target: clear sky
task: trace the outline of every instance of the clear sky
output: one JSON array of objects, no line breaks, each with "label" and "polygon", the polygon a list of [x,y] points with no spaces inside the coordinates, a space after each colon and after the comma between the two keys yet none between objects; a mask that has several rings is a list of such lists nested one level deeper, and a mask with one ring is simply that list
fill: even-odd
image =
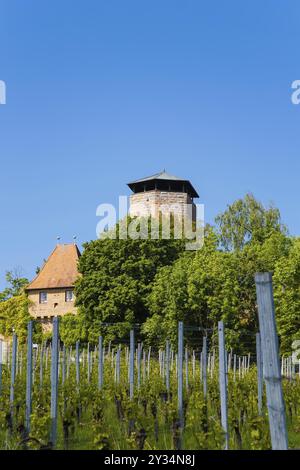
[{"label": "clear sky", "polygon": [[18,266],[29,279],[55,245],[58,234],[68,243],[76,233],[79,244],[96,237],[96,206],[103,202],[116,203],[119,194],[130,194],[126,182],[166,169],[170,173],[191,180],[206,208],[206,220],[210,221],[232,201],[250,191],[265,204],[272,202],[278,207],[292,234],[300,235],[299,200],[300,174],[299,151],[300,107],[291,103],[291,83],[300,77],[299,47],[300,39],[300,5],[298,0],[226,0],[207,1],[201,0],[1,0],[0,5],[0,77],[7,85],[7,105],[0,105],[0,200],[1,208],[0,243],[0,288],[4,286],[4,271]]}]

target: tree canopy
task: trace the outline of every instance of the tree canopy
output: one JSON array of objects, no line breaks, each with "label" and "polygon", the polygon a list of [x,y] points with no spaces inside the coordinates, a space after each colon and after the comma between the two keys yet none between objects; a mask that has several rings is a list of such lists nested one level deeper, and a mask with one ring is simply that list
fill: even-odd
[{"label": "tree canopy", "polygon": [[16,332],[21,342],[25,340],[27,333],[27,324],[30,319],[29,310],[29,301],[24,292],[24,289],[28,283],[28,280],[20,275],[20,271],[16,269],[11,271],[6,271],[6,281],[8,285],[0,294],[0,333],[5,336],[10,336],[15,332]]},{"label": "tree canopy", "polygon": [[[183,320],[186,325],[215,331],[218,320],[225,320],[228,344],[237,351],[248,352],[250,346],[254,348],[254,333],[258,331],[258,324],[254,276],[256,272],[269,271],[274,273],[274,292],[278,329],[282,351],[287,353],[291,351],[293,340],[299,339],[300,319],[300,239],[289,237],[286,227],[282,224],[279,210],[273,206],[265,207],[249,193],[244,198],[236,201],[217,217],[215,226],[207,226],[205,230],[205,240],[203,248],[197,251],[186,251],[184,240],[149,239],[139,238],[126,240],[105,238],[86,243],[79,264],[80,277],[75,287],[76,301],[79,311],[79,315],[65,315],[61,320],[60,332],[62,340],[69,345],[79,339],[84,342],[96,343],[100,334],[105,334],[106,340],[121,340],[129,335],[129,331],[134,325],[140,339],[151,344],[162,345],[167,338],[176,343],[178,321]],[[8,286],[0,295],[0,332],[10,335],[14,328],[24,336],[28,317],[28,300],[23,292],[27,280],[10,272],[7,275]]]},{"label": "tree canopy", "polygon": [[274,275],[274,290],[275,304],[277,316],[277,325],[283,353],[292,351],[292,344],[294,340],[300,340],[300,239],[298,238],[292,241],[288,255],[281,258],[276,264]]},{"label": "tree canopy", "polygon": [[245,245],[251,241],[261,243],[268,239],[273,232],[285,232],[286,229],[282,223],[279,210],[273,206],[265,207],[251,194],[247,194],[244,198],[236,200],[233,204],[227,206],[227,208],[223,213],[216,217],[216,223],[219,231],[220,241],[221,245],[227,250],[241,250]]},{"label": "tree canopy", "polygon": [[[249,341],[254,342],[254,334],[258,329],[258,325],[254,276],[258,271],[271,271],[277,273],[289,258],[294,244],[281,220],[279,210],[274,207],[265,207],[250,194],[235,202],[216,218],[216,227],[206,226],[204,248],[194,252],[185,251],[183,241],[173,240],[118,240],[102,239],[86,243],[79,264],[79,269],[82,275],[76,287],[77,304],[80,310],[80,323],[76,327],[81,337],[95,342],[99,334],[105,332],[108,339],[116,339],[127,335],[133,324],[140,324],[140,333],[142,338],[152,344],[162,344],[168,338],[175,342],[177,335],[177,322],[182,319],[186,325],[192,325],[207,329],[214,329],[221,318],[225,321],[229,340],[232,347],[242,350],[249,347]],[[296,335],[297,323],[281,306],[277,313],[288,318]],[[280,331],[284,332],[288,323],[279,319]],[[274,276],[275,290],[280,275]],[[295,319],[298,306],[295,302]]]},{"label": "tree canopy", "polygon": [[107,338],[121,337],[129,332],[131,325],[140,324],[145,321],[149,313],[147,298],[151,291],[154,278],[159,267],[170,265],[175,261],[184,250],[184,240],[144,239],[115,239],[103,238],[84,244],[84,250],[79,262],[79,270],[82,275],[78,281],[75,289],[76,303],[84,319],[84,326],[88,340],[95,340],[103,329],[103,323],[113,324],[106,327]]},{"label": "tree canopy", "polygon": [[6,272],[6,277],[5,275],[6,283],[9,285],[1,292],[0,293],[0,301],[2,301],[6,300],[11,297],[21,294],[24,290],[24,289],[29,282],[27,278],[21,276],[20,271],[21,270],[15,269]]}]

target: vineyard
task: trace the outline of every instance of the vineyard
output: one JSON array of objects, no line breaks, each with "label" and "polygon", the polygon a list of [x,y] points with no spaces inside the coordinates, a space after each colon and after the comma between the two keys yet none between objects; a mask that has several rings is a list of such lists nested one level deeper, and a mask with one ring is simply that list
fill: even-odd
[{"label": "vineyard", "polygon": [[[249,344],[256,344],[256,349],[247,355],[239,356],[226,348],[226,329],[223,323],[219,323],[217,331],[203,331],[199,328],[185,328],[181,321],[178,326],[178,341],[175,346],[168,341],[162,349],[155,350],[135,340],[138,328],[131,330],[127,343],[106,343],[104,335],[99,338],[99,343],[82,348],[78,341],[73,347],[67,347],[59,340],[59,318],[54,319],[52,343],[36,345],[32,342],[33,322],[29,322],[27,345],[18,345],[18,339],[15,333],[9,349],[4,355],[1,342],[0,399],[0,449],[90,449],[107,450],[142,449],[146,450],[183,449],[191,450],[202,449],[272,449],[269,416],[262,375],[261,334],[249,338]],[[300,368],[288,359],[282,358],[281,372],[283,376],[282,384],[285,401],[289,448],[300,448]]]}]

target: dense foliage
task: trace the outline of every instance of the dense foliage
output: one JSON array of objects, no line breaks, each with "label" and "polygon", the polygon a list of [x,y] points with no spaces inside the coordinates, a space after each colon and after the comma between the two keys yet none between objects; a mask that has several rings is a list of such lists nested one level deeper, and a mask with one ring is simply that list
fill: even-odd
[{"label": "dense foliage", "polygon": [[24,292],[24,288],[28,283],[27,279],[23,277],[16,271],[8,271],[6,274],[7,287],[0,294],[0,333],[5,336],[11,336],[15,332],[18,336],[21,342],[25,340],[27,333],[27,324],[30,319],[28,308],[29,306],[29,301]]},{"label": "dense foliage", "polygon": [[[243,199],[236,201],[217,217],[215,227],[206,226],[204,247],[197,251],[185,251],[183,243],[176,240],[98,240],[87,243],[78,267],[83,275],[76,287],[77,303],[81,312],[77,327],[80,331],[80,339],[94,341],[101,331],[101,322],[116,323],[110,330],[110,339],[127,333],[133,323],[142,324],[143,339],[148,343],[160,345],[167,339],[175,340],[178,319],[186,323],[212,329],[221,318],[231,330],[230,346],[242,351],[249,349],[249,332],[258,331],[254,277],[256,272],[269,271],[274,272],[274,285],[280,337],[289,333],[282,341],[283,352],[291,350],[292,339],[297,336],[299,322],[297,314],[300,300],[299,283],[300,276],[295,265],[300,257],[300,242],[288,236],[286,227],[281,223],[279,210],[273,207],[265,207],[250,194]],[[288,287],[282,288],[282,282],[288,283]]]},{"label": "dense foliage", "polygon": [[[7,338],[11,337],[15,333],[18,337],[18,341],[21,343],[25,343],[27,336],[27,327],[28,323],[31,319],[29,311],[30,302],[24,290],[29,281],[25,278],[21,276],[17,269],[13,271],[8,271],[6,274],[7,287],[0,294],[0,334]],[[34,341],[40,341],[42,337],[42,329],[40,323],[34,323]]]},{"label": "dense foliage", "polygon": [[[221,318],[230,330],[230,346],[242,352],[249,350],[248,334],[257,331],[258,327],[254,278],[255,272],[270,271],[274,273],[274,289],[278,328],[282,352],[290,352],[294,339],[299,339],[300,275],[300,239],[290,237],[281,221],[278,209],[271,207],[265,207],[250,194],[236,201],[217,217],[215,226],[206,226],[204,247],[197,251],[186,251],[184,240],[153,240],[141,238],[123,240],[118,238],[119,225],[116,226],[117,239],[104,238],[86,243],[79,264],[80,277],[75,290],[79,314],[75,317],[69,314],[62,320],[61,330],[65,344],[73,344],[78,339],[95,343],[105,324],[107,341],[126,336],[133,324],[141,324],[141,338],[149,344],[162,345],[167,338],[175,341],[178,320],[184,320],[185,324],[213,329]],[[28,319],[28,303],[23,293],[27,280],[13,272],[7,272],[8,287],[0,294],[0,333],[8,335],[16,328],[21,336]]]},{"label": "dense foliage", "polygon": [[227,210],[216,218],[216,222],[219,229],[220,241],[224,248],[228,250],[241,250],[244,246],[250,242],[255,242],[262,243],[268,239],[273,232],[286,232],[286,228],[282,225],[279,210],[273,206],[265,208],[260,202],[256,200],[252,194],[247,194],[243,199],[239,199],[227,207]]},{"label": "dense foliage", "polygon": [[84,251],[79,262],[79,269],[82,275],[76,286],[76,301],[84,318],[85,329],[88,339],[93,342],[101,332],[101,323],[117,323],[108,330],[108,338],[112,339],[116,336],[126,335],[133,323],[143,323],[149,315],[149,311],[147,299],[151,291],[154,278],[159,268],[175,261],[184,250],[184,242],[180,240],[167,240],[129,239],[125,240],[104,238],[84,244]]},{"label": "dense foliage", "polygon": [[28,312],[28,304],[29,300],[25,294],[21,294],[23,295],[14,296],[3,302],[0,302],[0,331],[5,337],[10,336],[15,332],[21,340],[19,341],[24,341],[26,337],[27,333],[27,324],[30,319],[30,316]]}]

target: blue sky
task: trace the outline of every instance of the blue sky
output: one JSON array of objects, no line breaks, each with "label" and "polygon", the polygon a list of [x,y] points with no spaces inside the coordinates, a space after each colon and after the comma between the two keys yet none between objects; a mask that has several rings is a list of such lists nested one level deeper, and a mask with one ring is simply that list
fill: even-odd
[{"label": "blue sky", "polygon": [[292,234],[300,235],[299,202],[299,143],[300,107],[291,104],[291,82],[300,78],[298,50],[300,5],[296,0],[209,1],[143,0],[51,0],[1,0],[0,5],[0,78],[7,84],[7,105],[0,105],[0,202],[1,214],[0,237],[0,287],[4,286],[4,271],[19,266],[29,278],[54,247],[57,234],[68,243],[76,233],[79,244],[96,236],[96,206],[103,202],[116,203],[119,194],[130,194],[126,182],[163,170],[191,180],[206,208],[206,220],[210,221],[232,201],[250,191],[264,203],[273,202],[279,209]]}]

